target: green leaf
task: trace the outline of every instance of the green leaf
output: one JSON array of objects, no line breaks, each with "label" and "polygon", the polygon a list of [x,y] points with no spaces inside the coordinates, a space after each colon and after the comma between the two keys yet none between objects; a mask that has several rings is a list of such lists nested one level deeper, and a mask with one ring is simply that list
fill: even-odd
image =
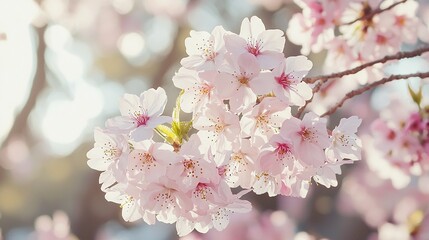
[{"label": "green leaf", "polygon": [[174,121],[172,123],[172,131],[179,137],[181,136],[181,132],[180,123],[175,121]]},{"label": "green leaf", "polygon": [[180,122],[180,116],[181,106],[180,108],[181,97],[184,93],[184,90],[182,90],[178,96],[176,100],[176,105],[174,109],[173,110],[172,116],[173,120],[173,122]]},{"label": "green leaf", "polygon": [[422,98],[422,86],[419,87],[419,91],[417,93],[411,88],[410,84],[406,85],[408,86],[408,90],[414,102],[420,107],[421,102]]},{"label": "green leaf", "polygon": [[189,131],[192,127],[192,121],[183,121],[185,122],[180,122],[180,127],[182,134],[183,134],[187,136],[187,135]]},{"label": "green leaf", "polygon": [[170,128],[164,125],[158,125],[155,129],[160,136],[166,141],[171,144],[173,144],[176,140],[177,142],[178,137],[174,131]]},{"label": "green leaf", "polygon": [[173,145],[181,145],[184,138],[188,138],[187,134],[192,126],[192,121],[190,122],[180,122],[180,116],[181,106],[180,108],[181,97],[184,93],[184,90],[182,90],[176,100],[176,105],[174,109],[173,110],[172,116],[173,120],[171,124],[171,128],[167,127],[168,126],[161,125],[156,128],[156,130],[159,134],[162,137],[168,142]]},{"label": "green leaf", "polygon": [[177,136],[176,141],[181,144],[183,139],[188,139],[188,133],[192,126],[192,122],[190,121],[185,121],[181,122],[172,122],[172,129],[171,127],[172,132]]}]

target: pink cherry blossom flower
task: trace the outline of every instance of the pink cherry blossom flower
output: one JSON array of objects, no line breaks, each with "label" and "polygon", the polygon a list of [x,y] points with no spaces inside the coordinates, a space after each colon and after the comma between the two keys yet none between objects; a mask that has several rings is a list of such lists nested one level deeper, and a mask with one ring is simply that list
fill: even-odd
[{"label": "pink cherry blossom flower", "polygon": [[256,168],[252,185],[252,188],[253,192],[259,195],[266,193],[268,193],[268,196],[272,197],[278,195],[282,186],[281,183],[281,179],[279,175],[275,175],[261,169]]},{"label": "pink cherry blossom flower", "polygon": [[134,141],[139,141],[152,138],[153,133],[153,129],[162,123],[169,122],[172,118],[165,116],[161,116],[164,110],[167,101],[167,97],[164,89],[160,88],[155,89],[150,89],[142,93],[140,97],[130,94],[125,94],[120,103],[121,116],[111,119],[108,123],[110,128],[122,133],[129,134]]},{"label": "pink cherry blossom flower", "polygon": [[178,182],[177,182],[166,177],[159,180],[161,181],[151,183],[141,192],[139,197],[141,208],[149,211],[152,213],[156,214],[156,220],[166,223],[172,223],[176,222],[179,217],[186,211],[192,208],[192,204],[190,199],[182,192]]},{"label": "pink cherry blossom flower", "polygon": [[[327,28],[329,29],[320,28],[320,30],[314,31],[319,34],[314,34],[313,31],[314,24],[312,19],[306,16],[301,13],[296,13],[291,17],[286,33],[289,40],[293,43],[302,46],[301,50],[301,54],[307,55],[311,52],[320,52],[324,48],[325,44],[330,41],[334,38],[334,33],[333,29]],[[325,31],[320,31],[323,29]]]},{"label": "pink cherry blossom flower", "polygon": [[332,163],[328,163],[316,169],[313,178],[317,183],[319,183],[328,188],[332,187],[331,186],[335,187],[339,184],[338,183],[336,176],[341,174],[341,166],[344,164],[352,163],[349,161],[337,161],[339,162]]},{"label": "pink cherry blossom flower", "polygon": [[336,127],[334,129],[331,134],[332,138],[332,142],[330,146],[327,150],[328,160],[333,161],[345,159],[357,160],[361,159],[361,152],[362,144],[360,140],[356,135],[357,129],[361,123],[363,121],[355,116],[349,118],[340,120],[340,124]]},{"label": "pink cherry blossom flower", "polygon": [[213,222],[213,226],[216,230],[221,231],[225,229],[229,223],[231,213],[246,213],[250,212],[252,208],[250,202],[245,200],[240,199],[243,195],[249,192],[248,190],[244,190],[234,195],[225,183],[225,185],[219,185],[224,187],[219,187],[219,194],[223,200],[223,203],[218,205],[214,210],[211,218]]},{"label": "pink cherry blossom flower", "polygon": [[308,55],[309,51],[318,52],[323,48],[326,43],[334,38],[334,27],[338,22],[348,2],[346,1],[328,1],[324,0],[320,1],[306,0],[294,0],[303,9],[302,13],[298,13],[293,16],[289,23],[287,34],[289,38],[292,42],[303,46],[301,50],[302,54]]},{"label": "pink cherry blossom flower", "polygon": [[214,88],[213,80],[215,80],[217,73],[213,71],[197,72],[193,70],[189,70],[183,67],[179,69],[179,70],[173,78],[173,82],[175,86],[179,88],[185,90],[181,98],[180,106],[183,111],[187,113],[193,112],[195,114],[200,111],[207,103],[219,101],[213,94]]},{"label": "pink cherry blossom flower", "polygon": [[240,35],[238,36],[234,34],[225,35],[225,45],[228,51],[237,56],[242,53],[247,52],[255,56],[262,69],[270,69],[276,66],[279,61],[283,58],[283,50],[285,42],[285,39],[283,31],[277,29],[273,30],[266,30],[262,20],[255,16],[250,19],[246,18],[242,21]]},{"label": "pink cherry blossom flower", "polygon": [[224,45],[224,40],[223,38],[226,33],[222,26],[218,26],[213,29],[211,34],[207,32],[203,31],[196,31],[192,30],[190,33],[190,37],[186,38],[185,41],[186,51],[189,56],[181,60],[182,66],[189,69],[202,70],[214,70],[216,66],[222,63],[225,52]]},{"label": "pink cherry blossom flower", "polygon": [[312,96],[312,91],[308,84],[302,82],[302,78],[309,72],[313,65],[305,56],[297,56],[293,57],[289,57],[280,62],[278,66],[274,68],[272,72],[273,76],[273,91],[276,97],[283,101],[292,105],[303,106],[306,100],[309,100]]},{"label": "pink cherry blossom flower", "polygon": [[[138,220],[142,218],[141,210],[138,204],[138,197],[140,192],[139,189],[130,184],[117,184],[107,190],[105,197],[107,201],[114,202],[120,204],[122,209],[122,216],[125,221],[133,222]],[[151,221],[147,222],[150,224],[154,224],[154,215],[151,215]]]},{"label": "pink cherry blossom flower", "polygon": [[289,174],[293,176],[293,177],[284,176],[283,181],[285,186],[290,186],[289,192],[285,195],[290,196],[304,198],[307,196],[310,187],[310,183],[311,179],[314,175],[315,174],[314,169],[310,168],[307,168],[296,162],[294,170]]},{"label": "pink cherry blossom flower", "polygon": [[402,38],[400,35],[396,35],[394,32],[388,31],[382,28],[381,29],[377,28],[370,28],[366,33],[365,40],[362,44],[360,51],[363,56],[371,56],[372,59],[380,58],[386,55],[392,54],[399,50],[402,42]]},{"label": "pink cherry blossom flower", "polygon": [[122,136],[118,135],[110,134],[104,130],[97,128],[94,131],[94,137],[95,141],[94,146],[89,152],[88,150],[87,156],[89,159],[87,163],[92,169],[100,171],[106,171],[111,165],[116,163],[120,158],[124,157],[124,155],[127,151],[127,145],[125,140]]},{"label": "pink cherry blossom flower", "polygon": [[201,152],[200,150],[202,143],[202,141],[196,133],[190,137],[189,141],[185,142],[178,153],[178,157],[175,164],[171,165],[167,171],[167,175],[179,182],[182,191],[186,192],[190,190],[195,188],[198,184],[203,183],[208,183],[213,182],[217,183],[220,179],[217,167],[215,162],[212,162],[208,156],[209,152]]},{"label": "pink cherry blossom flower", "polygon": [[270,138],[269,142],[264,146],[259,157],[262,168],[276,175],[281,174],[286,171],[290,172],[293,170],[295,161],[296,161],[294,148],[293,144],[289,138],[280,134],[276,134]]},{"label": "pink cherry blossom flower", "polygon": [[242,127],[242,131],[245,136],[252,136],[250,137],[258,136],[266,140],[273,135],[285,120],[291,117],[290,108],[287,104],[275,98],[269,97],[263,99],[260,103],[251,109],[244,113],[240,123]]},{"label": "pink cherry blossom flower", "polygon": [[251,187],[252,173],[254,170],[254,164],[259,154],[259,148],[257,144],[253,143],[248,139],[239,138],[231,145],[233,146],[229,161],[226,167],[225,178],[226,181],[230,187],[236,187],[240,186],[243,188],[248,189]]},{"label": "pink cherry blossom flower", "polygon": [[238,116],[231,112],[229,112],[223,104],[221,105],[214,103],[208,105],[204,112],[194,121],[193,126],[195,129],[199,130],[198,135],[203,141],[207,141],[211,142],[212,150],[219,152],[232,149],[232,142],[236,139],[240,132],[240,125]]},{"label": "pink cherry blossom flower", "polygon": [[157,181],[166,174],[167,166],[172,163],[176,161],[176,155],[172,146],[165,143],[157,143],[150,140],[143,140],[145,141],[137,142],[133,143],[133,149],[128,157],[128,175],[130,179],[134,179],[143,183],[144,184]]},{"label": "pink cherry blossom flower", "polygon": [[[419,30],[423,24],[420,20],[416,15],[416,12],[419,6],[418,1],[407,1],[403,3],[405,4],[400,4],[396,7],[389,11],[381,13],[379,17],[380,21],[380,25],[388,29],[395,29],[394,33],[398,35],[404,43],[414,44],[417,40]],[[380,6],[384,8],[392,4],[394,1],[383,1]]]},{"label": "pink cherry blossom flower", "polygon": [[188,234],[195,229],[200,232],[205,233],[210,229],[214,228],[219,231],[221,231],[225,229],[229,223],[229,218],[232,213],[246,213],[251,211],[251,206],[249,202],[244,200],[239,199],[249,191],[242,191],[237,194],[232,194],[230,188],[225,184],[220,184],[217,189],[217,193],[213,192],[217,197],[217,203],[212,205],[210,209],[206,215],[195,216],[190,218],[184,217],[179,218],[176,224],[176,228],[179,236],[183,236]]},{"label": "pink cherry blossom flower", "polygon": [[280,132],[284,131],[284,134],[290,137],[295,147],[298,159],[304,164],[315,167],[321,166],[326,160],[324,149],[330,145],[329,137],[327,132],[326,125],[327,120],[323,118],[319,118],[316,114],[310,112],[305,114],[302,121],[293,117],[285,121],[282,126]]},{"label": "pink cherry blossom flower", "polygon": [[356,58],[355,53],[352,48],[348,43],[344,36],[338,36],[325,44],[325,48],[327,49],[327,56],[325,62],[325,72],[331,72],[340,70],[344,70],[351,67],[351,65],[355,62]]},{"label": "pink cherry blossom flower", "polygon": [[214,83],[219,97],[223,99],[228,99],[230,106],[232,112],[237,113],[242,111],[256,103],[257,94],[264,94],[272,91],[267,83],[269,77],[268,73],[260,73],[261,70],[255,56],[248,53],[242,53],[236,60],[232,57],[228,58],[227,64],[223,65],[219,70],[218,77]]},{"label": "pink cherry blossom flower", "polygon": [[88,150],[87,156],[89,159],[87,162],[88,166],[94,170],[103,171],[100,176],[99,181],[102,185],[101,189],[103,190],[112,185],[118,181],[125,181],[126,175],[126,169],[128,153],[129,152],[128,145],[125,139],[122,135],[116,135],[108,132],[99,128],[95,128],[94,133],[95,143],[93,148],[89,151]]}]

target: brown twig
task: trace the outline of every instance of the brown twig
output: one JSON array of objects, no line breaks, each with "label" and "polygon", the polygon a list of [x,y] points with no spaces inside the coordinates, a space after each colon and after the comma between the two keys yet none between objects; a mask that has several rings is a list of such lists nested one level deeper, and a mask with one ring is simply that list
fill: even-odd
[{"label": "brown twig", "polygon": [[412,51],[406,52],[399,52],[395,54],[391,55],[388,55],[380,59],[376,60],[363,64],[351,69],[340,72],[334,73],[328,75],[324,75],[312,77],[307,77],[303,79],[304,82],[309,83],[315,83],[315,82],[320,80],[323,82],[327,81],[329,79],[335,78],[339,78],[359,72],[364,69],[379,63],[384,63],[392,60],[396,60],[415,57],[420,55],[426,52],[429,52],[429,46],[425,46],[425,47]]},{"label": "brown twig", "polygon": [[428,78],[429,76],[429,72],[419,72],[421,73],[416,73],[401,75],[392,75],[388,77],[384,78],[380,80],[367,85],[358,89],[352,91],[348,93],[336,104],[323,114],[322,113],[321,117],[327,116],[333,113],[344,104],[347,100],[359,95],[378,86],[392,81],[406,79],[414,77],[424,78]]},{"label": "brown twig", "polygon": [[354,23],[359,21],[372,19],[374,16],[381,13],[389,10],[395,7],[400,4],[404,3],[408,0],[403,0],[398,2],[397,2],[387,7],[382,9],[379,7],[373,11],[366,15],[364,15],[354,20],[349,22],[343,23],[340,25],[350,25]]}]

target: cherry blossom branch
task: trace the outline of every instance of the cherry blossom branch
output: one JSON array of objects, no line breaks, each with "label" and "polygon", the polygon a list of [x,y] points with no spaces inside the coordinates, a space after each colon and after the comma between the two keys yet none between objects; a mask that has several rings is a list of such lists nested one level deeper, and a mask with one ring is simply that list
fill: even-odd
[{"label": "cherry blossom branch", "polygon": [[396,2],[391,5],[387,7],[382,9],[379,7],[373,11],[372,11],[368,14],[362,16],[352,21],[341,24],[342,25],[350,25],[356,22],[363,20],[367,20],[371,19],[376,15],[389,10],[395,7],[400,4],[404,3],[408,0],[401,0],[403,1]]},{"label": "cherry blossom branch", "polygon": [[325,82],[329,79],[335,78],[339,78],[359,72],[364,69],[379,63],[385,63],[392,60],[397,60],[415,57],[420,55],[426,52],[429,52],[429,46],[425,46],[425,47],[412,51],[406,52],[399,52],[395,54],[391,55],[388,55],[380,59],[376,60],[357,66],[357,67],[340,72],[334,73],[328,75],[324,75],[312,77],[306,77],[302,80],[307,83],[314,83],[317,81],[322,80],[320,81]]},{"label": "cherry blossom branch", "polygon": [[333,113],[344,104],[347,100],[364,93],[365,92],[385,83],[397,80],[401,80],[410,78],[415,77],[424,78],[428,78],[429,76],[429,72],[418,72],[420,73],[416,73],[401,75],[392,75],[388,77],[384,78],[380,80],[367,85],[358,89],[352,91],[346,94],[343,99],[342,99],[336,104],[323,114],[322,113],[321,117],[324,117],[332,114]]}]

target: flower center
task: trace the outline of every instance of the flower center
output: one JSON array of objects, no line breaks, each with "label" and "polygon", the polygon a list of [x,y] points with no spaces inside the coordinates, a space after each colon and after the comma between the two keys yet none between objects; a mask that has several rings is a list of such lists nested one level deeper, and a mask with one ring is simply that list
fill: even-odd
[{"label": "flower center", "polygon": [[183,164],[186,170],[194,169],[195,168],[194,163],[192,160],[185,160],[184,159]]},{"label": "flower center", "polygon": [[226,166],[222,166],[217,168],[219,176],[225,176],[227,171],[228,170]]},{"label": "flower center", "polygon": [[256,179],[259,180],[262,178],[265,179],[263,180],[265,184],[266,182],[267,184],[269,175],[268,173],[264,171],[264,172],[261,173],[256,175],[255,176]]},{"label": "flower center", "polygon": [[232,156],[232,160],[237,162],[241,162],[243,159],[243,155],[240,153],[233,153]]},{"label": "flower center", "polygon": [[145,126],[150,118],[150,117],[144,114],[141,114],[136,116],[137,126],[138,127],[143,126],[141,125]]},{"label": "flower center", "polygon": [[119,157],[120,153],[121,152],[117,149],[113,148],[108,148],[110,149],[105,149],[104,151],[104,155],[109,158]]},{"label": "flower center", "polygon": [[126,205],[133,203],[134,199],[132,196],[126,196],[125,200],[123,202],[120,206],[120,208],[122,208],[126,207]]},{"label": "flower center", "polygon": [[153,163],[155,159],[154,159],[152,155],[146,152],[147,153],[141,154],[140,152],[141,158],[141,160],[144,162],[142,163],[149,164]]},{"label": "flower center", "polygon": [[285,143],[278,143],[278,145],[276,149],[276,150],[279,155],[283,155],[290,152],[291,150],[289,145]]},{"label": "flower center", "polygon": [[261,41],[259,40],[257,41],[253,43],[252,44],[250,40],[247,45],[246,50],[253,55],[256,56],[260,55],[261,49]]},{"label": "flower center", "polygon": [[280,84],[284,89],[289,89],[291,85],[291,76],[290,78],[289,74],[282,73],[280,76],[276,77],[275,78],[275,79],[279,85]]},{"label": "flower center", "polygon": [[387,42],[387,38],[385,36],[377,34],[376,39],[376,43],[380,45],[385,45]]},{"label": "flower center", "polygon": [[216,124],[215,125],[215,129],[216,133],[220,133],[224,130],[225,126],[223,124],[219,123],[218,123]]},{"label": "flower center", "polygon": [[211,49],[207,48],[205,50],[204,48],[204,52],[203,54],[206,59],[212,61],[210,60],[214,60],[214,59],[217,55],[218,54]]},{"label": "flower center", "polygon": [[340,144],[340,145],[345,147],[350,145],[350,139],[344,134],[339,134],[336,138],[336,139]]},{"label": "flower center", "polygon": [[247,85],[249,81],[249,78],[245,76],[241,76],[237,78],[240,83],[240,84],[245,85]]},{"label": "flower center", "polygon": [[205,60],[210,60],[210,61],[214,60],[214,59],[217,55],[217,54],[214,50],[213,52],[214,42],[213,40],[203,39],[203,44],[201,45],[197,43],[198,50],[200,50],[203,57],[207,59]]},{"label": "flower center", "polygon": [[204,85],[200,87],[199,91],[200,95],[209,95],[212,88],[212,87],[205,83]]},{"label": "flower center", "polygon": [[261,127],[267,125],[269,122],[269,116],[266,114],[260,114],[256,119],[256,123],[257,127]]},{"label": "flower center", "polygon": [[310,128],[303,127],[299,133],[302,139],[302,140],[307,141],[312,141],[315,137],[315,136],[314,132],[309,129]]},{"label": "flower center", "polygon": [[404,27],[405,25],[406,20],[405,16],[401,15],[402,16],[396,16],[395,19],[395,24],[400,27]]},{"label": "flower center", "polygon": [[198,197],[199,197],[204,200],[208,199],[207,198],[208,189],[207,188],[207,184],[203,183],[198,183],[197,188],[196,186],[195,192],[194,194]]}]

